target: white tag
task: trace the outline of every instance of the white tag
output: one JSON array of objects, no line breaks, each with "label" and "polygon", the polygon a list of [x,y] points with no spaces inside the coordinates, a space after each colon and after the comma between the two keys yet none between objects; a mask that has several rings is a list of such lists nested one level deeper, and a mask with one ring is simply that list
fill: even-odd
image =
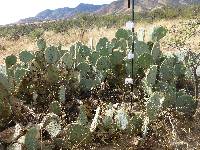
[{"label": "white tag", "polygon": [[128,30],[132,30],[134,27],[134,22],[130,21],[126,22],[126,27]]},{"label": "white tag", "polygon": [[133,84],[133,79],[131,78],[126,78],[125,80],[125,84]]},{"label": "white tag", "polygon": [[200,66],[198,66],[196,70],[196,73],[199,78],[200,75]]},{"label": "white tag", "polygon": [[131,52],[129,52],[127,58],[128,60],[129,58],[129,60],[134,58],[134,54]]}]

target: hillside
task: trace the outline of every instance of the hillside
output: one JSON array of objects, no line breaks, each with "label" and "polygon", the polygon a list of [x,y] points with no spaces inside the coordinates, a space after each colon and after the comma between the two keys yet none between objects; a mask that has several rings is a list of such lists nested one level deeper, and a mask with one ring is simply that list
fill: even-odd
[{"label": "hillside", "polygon": [[[22,19],[17,23],[29,23],[41,21],[53,20],[57,20],[68,19],[76,16],[80,14],[101,14],[101,15],[117,13],[125,13],[129,11],[130,11],[127,7],[127,0],[118,0],[108,4],[100,5],[86,4],[82,3],[77,6],[78,7],[72,8],[66,7],[53,10],[48,9],[43,11],[39,13],[34,17],[27,18],[23,19]],[[188,5],[196,3],[200,3],[200,0],[135,0],[134,5],[136,13],[137,12],[144,11],[148,11],[165,6],[173,6]]]},{"label": "hillside", "polygon": [[188,5],[196,3],[200,3],[200,0],[135,0],[135,11],[147,11],[158,8],[165,6],[173,6]]},{"label": "hillside", "polygon": [[50,20],[54,20],[65,19],[73,17],[77,15],[78,14],[93,13],[98,10],[105,6],[104,5],[100,5],[84,4],[82,3],[77,6],[78,7],[72,8],[67,7],[61,8],[60,8],[53,10],[48,9],[43,11],[39,13],[34,17],[32,17],[20,20],[19,23],[27,23],[39,21]]}]

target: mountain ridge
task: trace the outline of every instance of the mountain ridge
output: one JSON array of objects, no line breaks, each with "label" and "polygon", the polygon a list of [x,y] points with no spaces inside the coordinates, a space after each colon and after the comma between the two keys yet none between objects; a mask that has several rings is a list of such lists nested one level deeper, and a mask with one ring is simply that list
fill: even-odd
[{"label": "mountain ridge", "polygon": [[[78,15],[79,14],[97,14],[101,15],[117,13],[124,13],[129,11],[131,10],[127,8],[128,4],[128,0],[116,0],[109,4],[97,5],[80,3],[77,7],[73,8],[66,7],[60,8],[58,8],[54,10],[47,9],[39,13],[34,17],[31,17],[19,20],[18,23],[29,23],[45,21],[68,19],[72,18]],[[200,5],[200,0],[135,0],[134,3],[134,10],[137,12],[144,11],[148,11],[165,6],[187,5],[195,3],[199,3]]]}]

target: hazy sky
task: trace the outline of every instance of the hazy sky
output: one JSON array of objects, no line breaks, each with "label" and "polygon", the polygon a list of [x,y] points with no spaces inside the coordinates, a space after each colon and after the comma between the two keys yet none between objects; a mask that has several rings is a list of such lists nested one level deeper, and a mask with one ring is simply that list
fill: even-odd
[{"label": "hazy sky", "polygon": [[34,16],[38,13],[46,9],[53,9],[65,7],[75,7],[79,4],[81,3],[96,4],[106,4],[110,3],[115,0],[1,0],[0,5],[0,25],[11,23],[18,21],[20,19],[21,19]]}]

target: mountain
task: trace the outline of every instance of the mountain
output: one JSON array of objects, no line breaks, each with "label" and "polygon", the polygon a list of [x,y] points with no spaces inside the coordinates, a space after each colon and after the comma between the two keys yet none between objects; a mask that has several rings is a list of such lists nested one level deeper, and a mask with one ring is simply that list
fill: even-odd
[{"label": "mountain", "polygon": [[200,0],[135,0],[134,3],[135,10],[136,12],[141,11],[147,11],[158,8],[165,6],[175,6],[188,5],[196,3],[200,3]]},{"label": "mountain", "polygon": [[[99,5],[86,4],[82,3],[77,6],[78,7],[72,8],[66,7],[53,10],[48,9],[43,11],[39,13],[34,17],[32,17],[20,20],[18,23],[29,23],[41,21],[65,19],[68,19],[74,17],[79,14],[84,14],[86,13],[103,15],[107,14],[118,13],[123,13],[130,12],[130,9],[127,8],[128,4],[128,0],[117,0],[109,4]],[[143,11],[148,11],[165,6],[174,6],[187,5],[195,3],[200,3],[200,0],[134,0],[134,8],[136,12]]]},{"label": "mountain", "polygon": [[73,8],[66,7],[62,8],[60,8],[53,10],[48,9],[43,11],[39,13],[34,17],[32,17],[20,20],[19,23],[29,23],[39,21],[52,20],[65,19],[73,17],[79,14],[88,13],[93,13],[105,6],[106,5],[98,5],[86,4],[80,3],[77,7]]}]

